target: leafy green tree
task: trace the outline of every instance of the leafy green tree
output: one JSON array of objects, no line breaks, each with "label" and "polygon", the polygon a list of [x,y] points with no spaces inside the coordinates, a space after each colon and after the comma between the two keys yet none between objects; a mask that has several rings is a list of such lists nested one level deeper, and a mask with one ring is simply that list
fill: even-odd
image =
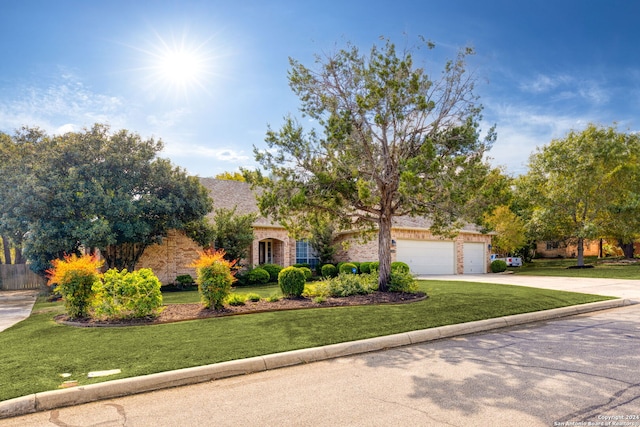
[{"label": "leafy green tree", "polygon": [[526,232],[526,225],[523,220],[510,210],[509,206],[498,206],[492,213],[485,216],[485,222],[497,234],[492,237],[493,251],[498,254],[511,255],[526,245],[527,241]]},{"label": "leafy green tree", "polygon": [[51,143],[50,138],[41,130],[36,128],[31,129],[25,127],[16,131],[14,137],[4,133],[0,133],[0,231],[4,244],[6,264],[12,263],[10,253],[14,252],[14,264],[21,264],[26,261],[23,256],[22,248],[25,236],[29,230],[27,221],[19,213],[25,199],[32,200],[33,196],[32,190],[34,182],[32,178],[33,172],[40,167],[40,163],[46,159],[46,155],[44,155]]},{"label": "leafy green tree", "polygon": [[308,131],[292,117],[287,117],[280,131],[268,130],[266,140],[269,150],[255,150],[256,159],[271,176],[266,180],[261,173],[246,176],[263,190],[259,203],[262,214],[270,216],[292,230],[299,230],[309,223],[309,217],[319,212],[330,216],[337,231],[350,230],[366,235],[377,232],[380,264],[379,289],[387,292],[390,274],[392,217],[402,215],[429,216],[433,222],[433,232],[446,233],[456,228],[467,214],[466,204],[481,185],[489,169],[482,156],[494,139],[493,129],[481,140],[478,126],[481,110],[474,92],[474,78],[466,72],[466,57],[474,52],[469,48],[461,50],[454,60],[447,62],[440,77],[434,79],[423,68],[415,66],[412,52],[424,47],[431,49],[434,44],[424,41],[415,49],[398,53],[394,44],[388,41],[381,48],[374,45],[367,56],[352,45],[326,57],[317,57],[315,71],[290,58],[289,85],[301,101],[301,113],[316,125]]},{"label": "leafy green tree", "polygon": [[30,168],[23,170],[19,190],[20,198],[12,212],[13,219],[19,219],[26,227],[24,247],[35,271],[45,271],[52,259],[59,259],[65,254],[79,253],[81,248],[99,248],[108,268],[134,270],[137,261],[147,246],[160,242],[170,229],[182,229],[202,219],[212,208],[212,202],[197,178],[188,176],[182,169],[172,166],[168,160],[155,157],[162,148],[162,142],[152,139],[144,140],[137,134],[122,130],[112,133],[107,125],[96,124],[90,129],[53,137],[48,136],[37,130],[23,129],[14,139],[24,141],[25,146],[36,147],[24,157],[17,156],[20,161],[34,159]]},{"label": "leafy green tree", "polygon": [[215,179],[224,180],[231,180],[236,181],[245,182],[246,180],[242,173],[238,172],[224,172],[215,176]]},{"label": "leafy green tree", "polygon": [[529,172],[518,181],[518,191],[533,210],[528,225],[530,234],[540,239],[574,241],[577,245],[578,266],[584,266],[584,240],[607,236],[625,219],[624,215],[617,216],[612,214],[621,201],[621,195],[637,194],[630,185],[630,176],[638,168],[629,159],[635,159],[638,151],[638,139],[636,135],[621,133],[614,127],[605,128],[590,124],[582,132],[570,131],[564,139],[553,140],[530,157]]},{"label": "leafy green tree", "polygon": [[236,215],[236,206],[232,209],[220,208],[214,210],[214,215],[213,233],[215,236],[215,247],[218,249],[224,249],[226,259],[230,261],[238,261],[247,258],[249,249],[254,239],[253,224],[257,218],[257,214]]},{"label": "leafy green tree", "polygon": [[319,221],[314,223],[311,230],[311,236],[308,241],[318,258],[320,265],[329,264],[333,262],[333,258],[337,248],[333,245],[335,235],[333,226],[328,222]]}]

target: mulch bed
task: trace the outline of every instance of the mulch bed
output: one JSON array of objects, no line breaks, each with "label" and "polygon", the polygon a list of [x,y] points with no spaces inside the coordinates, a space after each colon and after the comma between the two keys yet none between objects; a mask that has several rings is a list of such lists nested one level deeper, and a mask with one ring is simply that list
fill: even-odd
[{"label": "mulch bed", "polygon": [[376,292],[366,295],[357,295],[346,297],[334,298],[328,297],[323,303],[318,303],[309,298],[284,298],[274,302],[263,300],[256,302],[247,301],[245,305],[235,306],[225,306],[222,310],[206,309],[200,304],[168,304],[158,316],[138,319],[127,319],[106,321],[92,318],[71,319],[66,315],[56,316],[56,321],[68,325],[86,327],[106,327],[129,326],[159,324],[218,317],[275,311],[330,307],[408,303],[421,301],[427,298],[426,294],[420,292],[416,293],[386,292]]}]

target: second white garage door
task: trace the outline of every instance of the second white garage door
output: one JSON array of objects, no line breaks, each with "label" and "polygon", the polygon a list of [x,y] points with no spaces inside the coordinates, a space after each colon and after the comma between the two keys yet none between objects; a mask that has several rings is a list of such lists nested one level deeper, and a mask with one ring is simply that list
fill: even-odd
[{"label": "second white garage door", "polygon": [[464,269],[464,274],[482,274],[486,273],[486,266],[487,262],[484,254],[485,243],[463,243]]},{"label": "second white garage door", "polygon": [[413,274],[423,274],[427,275],[442,274],[455,274],[455,251],[454,242],[450,241],[429,241],[407,240],[398,240],[396,248],[397,254],[396,259],[408,264]]}]

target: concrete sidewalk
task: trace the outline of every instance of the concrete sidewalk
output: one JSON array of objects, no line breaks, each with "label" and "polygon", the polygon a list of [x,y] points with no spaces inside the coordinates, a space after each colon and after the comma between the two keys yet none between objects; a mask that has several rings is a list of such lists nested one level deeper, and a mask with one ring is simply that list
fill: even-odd
[{"label": "concrete sidewalk", "polygon": [[[592,279],[573,282],[564,278],[545,278],[541,281],[536,277],[496,275],[477,276],[435,276],[428,279],[447,280],[463,280],[481,282],[499,282],[527,286],[548,287],[561,290],[590,289],[585,292],[617,296],[625,293],[628,298],[505,317],[423,330],[359,341],[269,355],[217,364],[113,381],[61,390],[49,391],[6,401],[0,403],[0,418],[9,417],[84,403],[190,384],[194,384],[246,374],[273,370],[279,368],[339,358],[346,356],[404,347],[426,342],[529,323],[549,320],[593,311],[610,309],[632,304],[632,300],[640,300],[640,281],[616,281],[601,279]],[[597,292],[599,283],[601,292]]]},{"label": "concrete sidewalk", "polygon": [[0,291],[0,332],[29,317],[39,292],[38,290],[18,290],[14,291]]}]

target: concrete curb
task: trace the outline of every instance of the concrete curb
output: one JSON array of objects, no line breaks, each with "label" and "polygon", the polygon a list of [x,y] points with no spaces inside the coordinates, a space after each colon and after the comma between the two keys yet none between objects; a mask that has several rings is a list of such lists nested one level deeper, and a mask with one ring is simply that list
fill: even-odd
[{"label": "concrete curb", "polygon": [[0,402],[0,419],[101,400],[114,398],[166,388],[181,386],[312,362],[392,348],[507,327],[631,305],[636,302],[626,299],[611,300],[536,312],[445,326],[356,341],[261,356],[250,358],[123,379],[59,390],[47,391]]}]

